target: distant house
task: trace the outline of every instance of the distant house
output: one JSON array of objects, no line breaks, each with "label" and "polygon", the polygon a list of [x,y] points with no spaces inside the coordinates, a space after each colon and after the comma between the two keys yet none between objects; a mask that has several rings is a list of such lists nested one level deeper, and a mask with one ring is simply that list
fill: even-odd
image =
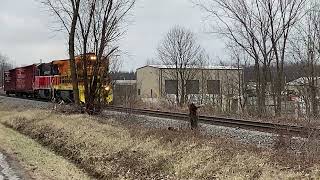
[{"label": "distant house", "polygon": [[[299,78],[294,80],[287,83],[287,91],[292,92],[290,93],[298,94],[304,91],[307,91],[310,86],[309,86],[312,80],[312,78],[310,77],[301,77]],[[320,82],[320,77],[315,77],[315,85],[318,89],[319,92]]]},{"label": "distant house", "polygon": [[303,116],[310,113],[310,111],[312,104],[311,97],[312,99],[312,93],[311,89],[312,87],[312,80],[314,80],[316,91],[316,99],[319,104],[320,96],[320,77],[314,77],[314,79],[311,78],[313,77],[301,77],[299,78],[294,80],[287,83],[286,86],[287,93],[290,101],[292,101],[296,103],[296,109],[298,109],[298,116]]},{"label": "distant house", "polygon": [[[301,77],[299,78],[294,80],[287,83],[288,86],[304,86],[309,84],[309,81],[310,83],[312,79],[308,77]],[[320,85],[319,83],[320,81],[320,77],[315,77],[316,82],[317,81],[316,83],[319,85]]]},{"label": "distant house", "polygon": [[[189,101],[200,103],[213,103],[226,104],[226,100],[234,100],[234,103],[237,103],[240,94],[239,90],[243,81],[243,70],[235,67],[227,66],[206,66],[204,67],[187,67],[186,70],[189,75],[185,83],[186,85],[184,90]],[[177,94],[181,93],[181,78],[177,76],[175,67],[168,65],[148,65],[137,69],[137,94],[140,99],[156,99],[165,98],[175,100]]]}]

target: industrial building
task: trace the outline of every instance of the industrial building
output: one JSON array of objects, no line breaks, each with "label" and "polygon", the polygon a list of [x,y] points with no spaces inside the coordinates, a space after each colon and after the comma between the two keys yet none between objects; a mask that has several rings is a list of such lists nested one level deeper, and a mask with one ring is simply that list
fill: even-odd
[{"label": "industrial building", "polygon": [[122,104],[122,105],[130,103],[134,100],[136,99],[137,92],[136,89],[136,80],[115,80],[113,83],[113,103],[116,104]]},{"label": "industrial building", "polygon": [[239,98],[241,98],[241,94],[243,78],[243,69],[229,66],[215,66],[195,67],[185,68],[183,71],[183,77],[184,85],[182,85],[182,76],[176,72],[182,70],[169,65],[148,65],[137,69],[137,96],[145,101],[159,99],[165,99],[173,102],[177,102],[177,94],[179,97],[181,93],[185,94],[187,102],[195,102],[199,104],[206,104],[210,103],[222,106],[224,108],[237,109],[239,104]]}]

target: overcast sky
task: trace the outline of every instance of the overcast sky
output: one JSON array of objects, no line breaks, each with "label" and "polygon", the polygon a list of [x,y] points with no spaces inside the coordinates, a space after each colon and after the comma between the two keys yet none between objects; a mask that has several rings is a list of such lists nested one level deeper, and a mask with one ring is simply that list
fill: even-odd
[{"label": "overcast sky", "polygon": [[[223,50],[224,46],[223,42],[211,34],[206,33],[204,20],[207,14],[204,14],[188,0],[137,0],[137,4],[132,12],[132,18],[133,22],[129,24],[127,33],[121,40],[121,48],[124,52],[122,70],[134,70],[139,67],[145,65],[147,58],[156,58],[156,49],[165,35],[173,26],[178,25],[192,30],[196,35],[199,42],[207,51],[210,55],[213,63],[217,63],[217,56],[223,56]],[[53,30],[53,20],[43,8],[36,0],[1,0],[0,9],[0,53],[7,55],[16,66],[25,65],[39,62],[41,58],[45,63],[55,59],[63,59],[68,57],[66,40],[58,33]]]}]

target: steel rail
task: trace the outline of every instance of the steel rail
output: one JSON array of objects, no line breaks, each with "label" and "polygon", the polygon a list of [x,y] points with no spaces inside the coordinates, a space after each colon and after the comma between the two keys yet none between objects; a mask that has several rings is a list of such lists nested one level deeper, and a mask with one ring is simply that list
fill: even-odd
[{"label": "steel rail", "polygon": [[34,101],[45,102],[52,103],[52,101],[47,99],[42,99],[31,97],[19,96],[21,97],[15,96],[9,96],[5,94],[1,94],[0,92],[0,97],[5,97],[10,98],[21,99],[25,100]]}]

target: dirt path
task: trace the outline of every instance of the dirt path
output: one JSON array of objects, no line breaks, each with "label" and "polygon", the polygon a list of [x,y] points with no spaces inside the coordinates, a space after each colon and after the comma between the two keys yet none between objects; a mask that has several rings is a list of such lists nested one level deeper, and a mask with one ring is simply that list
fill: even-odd
[{"label": "dirt path", "polygon": [[7,160],[7,158],[4,154],[0,152],[0,180],[20,180],[21,178],[19,177],[15,171],[10,165]]}]

